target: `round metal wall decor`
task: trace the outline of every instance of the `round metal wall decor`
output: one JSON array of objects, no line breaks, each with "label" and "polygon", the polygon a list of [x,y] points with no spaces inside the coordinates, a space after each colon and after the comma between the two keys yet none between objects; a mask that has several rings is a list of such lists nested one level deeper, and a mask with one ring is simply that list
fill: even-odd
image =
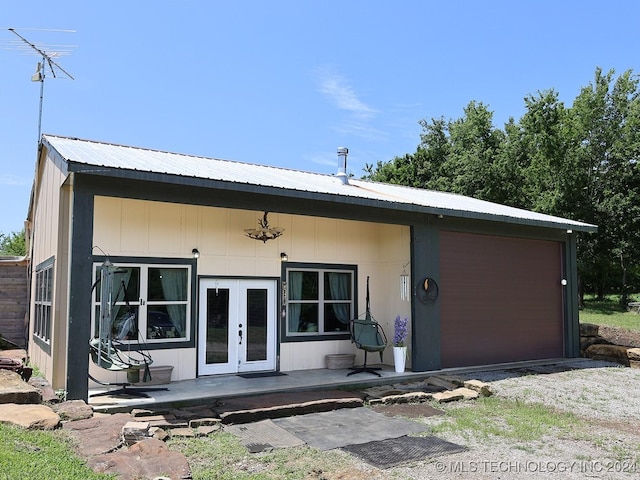
[{"label": "round metal wall decor", "polygon": [[438,285],[434,279],[429,277],[419,280],[416,286],[416,296],[421,303],[426,304],[430,304],[435,302],[438,297],[439,293],[439,289]]}]

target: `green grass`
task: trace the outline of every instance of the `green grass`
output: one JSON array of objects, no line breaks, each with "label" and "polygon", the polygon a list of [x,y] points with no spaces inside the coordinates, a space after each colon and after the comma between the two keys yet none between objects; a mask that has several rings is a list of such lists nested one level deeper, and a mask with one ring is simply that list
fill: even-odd
[{"label": "green grass", "polygon": [[236,437],[226,432],[219,432],[208,437],[185,439],[172,439],[168,441],[169,449],[183,453],[188,459],[194,480],[281,480],[294,480],[312,478],[353,478],[356,471],[350,463],[350,457],[332,451],[324,452],[308,447],[283,448],[257,454],[250,454]]},{"label": "green grass", "polygon": [[636,331],[640,331],[640,314],[628,311],[626,307],[620,305],[618,296],[609,296],[602,300],[596,300],[591,297],[585,298],[585,303],[584,308],[580,310],[579,319],[581,323],[588,323],[623,328]]},{"label": "green grass", "polygon": [[447,416],[439,423],[432,426],[432,434],[436,435],[448,432],[457,433],[466,438],[471,435],[477,438],[486,439],[493,437],[499,437],[518,442],[527,443],[541,440],[547,435],[558,436],[568,434],[576,429],[582,421],[575,416],[566,412],[558,412],[544,405],[535,403],[527,403],[491,397],[484,397],[471,404],[467,403],[446,408]]},{"label": "green grass", "polygon": [[84,461],[74,454],[71,442],[62,431],[39,431],[27,430],[17,427],[0,424],[0,480],[28,480],[45,479],[86,480],[111,479],[115,477],[95,473],[88,467]]}]

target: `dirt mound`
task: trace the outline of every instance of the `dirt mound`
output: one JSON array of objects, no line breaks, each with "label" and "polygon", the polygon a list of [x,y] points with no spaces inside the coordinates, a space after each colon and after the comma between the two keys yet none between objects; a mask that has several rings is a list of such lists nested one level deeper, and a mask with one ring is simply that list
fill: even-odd
[{"label": "dirt mound", "polygon": [[600,325],[598,331],[599,336],[600,336],[612,344],[630,347],[640,347],[640,331],[636,331],[623,328],[603,325]]}]

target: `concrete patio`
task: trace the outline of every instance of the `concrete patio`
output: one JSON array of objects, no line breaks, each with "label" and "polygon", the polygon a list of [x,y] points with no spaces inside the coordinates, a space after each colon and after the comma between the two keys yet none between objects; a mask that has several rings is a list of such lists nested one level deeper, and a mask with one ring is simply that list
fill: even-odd
[{"label": "concrete patio", "polygon": [[381,378],[369,373],[364,373],[348,376],[349,369],[322,369],[291,371],[280,375],[246,378],[236,375],[207,376],[191,380],[176,381],[166,385],[158,385],[150,388],[167,388],[167,390],[149,391],[146,397],[97,395],[117,387],[89,389],[89,403],[95,411],[108,413],[127,412],[134,408],[182,407],[214,403],[229,398],[298,391],[321,390],[353,390],[364,389],[374,386],[420,381],[434,375],[459,375],[470,374],[475,371],[483,371],[564,362],[564,359],[550,359],[542,361],[518,362],[478,367],[454,368],[423,372],[410,372],[396,373],[391,366],[382,366]]}]

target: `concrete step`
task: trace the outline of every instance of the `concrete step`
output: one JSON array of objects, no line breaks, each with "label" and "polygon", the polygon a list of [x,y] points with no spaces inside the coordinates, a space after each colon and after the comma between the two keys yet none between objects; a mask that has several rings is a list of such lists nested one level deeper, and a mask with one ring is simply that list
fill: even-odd
[{"label": "concrete step", "polygon": [[253,422],[266,419],[272,419],[295,415],[328,411],[344,408],[352,408],[364,406],[364,394],[357,392],[352,392],[336,390],[328,390],[326,391],[304,391],[262,395],[247,397],[240,397],[225,399],[223,403],[213,408],[224,424],[233,424]]}]

